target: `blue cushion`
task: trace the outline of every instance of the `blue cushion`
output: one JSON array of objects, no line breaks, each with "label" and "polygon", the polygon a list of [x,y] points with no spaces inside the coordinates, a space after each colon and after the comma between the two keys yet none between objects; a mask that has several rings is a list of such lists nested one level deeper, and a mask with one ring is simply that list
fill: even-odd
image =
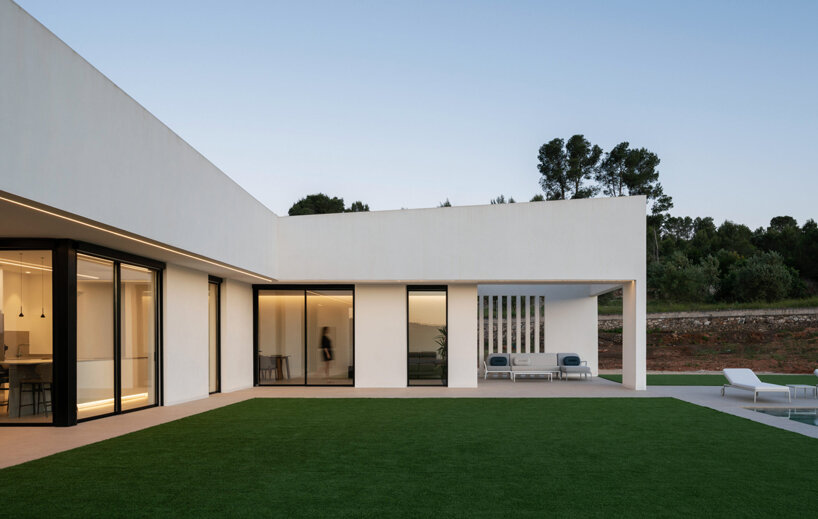
[{"label": "blue cushion", "polygon": [[563,358],[563,365],[566,366],[579,366],[580,364],[580,358],[577,356],[567,356]]},{"label": "blue cushion", "polygon": [[497,357],[492,357],[489,361],[489,365],[494,366],[507,366],[508,364],[508,359],[505,357],[495,356]]}]

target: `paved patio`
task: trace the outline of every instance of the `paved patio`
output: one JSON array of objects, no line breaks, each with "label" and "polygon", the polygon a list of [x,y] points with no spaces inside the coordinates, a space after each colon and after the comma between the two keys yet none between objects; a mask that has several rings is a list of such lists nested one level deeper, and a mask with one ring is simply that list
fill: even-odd
[{"label": "paved patio", "polygon": [[818,439],[818,427],[805,424],[748,410],[747,407],[789,407],[818,408],[818,400],[811,398],[798,398],[789,403],[781,396],[761,395],[757,404],[753,404],[752,395],[748,392],[734,390],[721,397],[719,387],[683,386],[650,386],[647,391],[631,391],[614,382],[599,378],[587,380],[554,381],[536,380],[519,380],[515,383],[505,379],[481,380],[477,389],[450,389],[439,387],[423,387],[384,389],[370,389],[331,387],[259,387],[213,395],[208,398],[172,406],[151,408],[147,410],[90,421],[68,428],[44,427],[7,427],[0,430],[5,445],[14,445],[13,449],[0,449],[0,469],[189,416],[252,398],[529,398],[645,398],[670,397]]}]

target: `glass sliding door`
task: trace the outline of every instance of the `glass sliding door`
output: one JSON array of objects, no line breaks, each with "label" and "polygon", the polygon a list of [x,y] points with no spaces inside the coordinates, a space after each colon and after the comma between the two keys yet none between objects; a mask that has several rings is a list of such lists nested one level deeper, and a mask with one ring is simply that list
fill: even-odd
[{"label": "glass sliding door", "polygon": [[262,385],[288,385],[305,383],[304,341],[305,337],[305,294],[303,290],[260,290],[258,294],[258,382]]},{"label": "glass sliding door", "polygon": [[115,347],[114,321],[115,317],[114,262],[84,255],[77,254],[77,418],[82,419],[115,412],[115,361],[114,357]]},{"label": "glass sliding door", "polygon": [[0,424],[11,423],[51,423],[53,414],[52,405],[53,330],[52,299],[52,250],[0,250]]},{"label": "glass sliding door", "polygon": [[352,287],[328,287],[314,288],[299,286],[288,286],[280,288],[258,288],[257,293],[257,380],[259,385],[354,385],[354,326],[353,303],[354,295]]},{"label": "glass sliding door", "polygon": [[446,287],[434,287],[420,286],[418,287],[408,287],[408,324],[407,331],[408,357],[407,361],[408,385],[447,385],[447,294]]},{"label": "glass sliding door", "polygon": [[82,253],[77,253],[77,419],[79,420],[157,405],[158,282],[158,270]]},{"label": "glass sliding door", "polygon": [[209,394],[220,392],[221,388],[220,349],[220,280],[211,278],[208,285],[208,298],[209,314],[208,318],[209,358]]},{"label": "glass sliding door", "polygon": [[121,411],[129,410],[156,404],[155,357],[156,346],[155,309],[156,292],[155,272],[146,268],[132,265],[122,264],[120,268],[120,322],[121,332],[120,353]]},{"label": "glass sliding door", "polygon": [[353,291],[326,290],[318,291],[306,290],[307,325],[307,383],[313,385],[351,385],[353,380],[354,361],[353,356]]}]

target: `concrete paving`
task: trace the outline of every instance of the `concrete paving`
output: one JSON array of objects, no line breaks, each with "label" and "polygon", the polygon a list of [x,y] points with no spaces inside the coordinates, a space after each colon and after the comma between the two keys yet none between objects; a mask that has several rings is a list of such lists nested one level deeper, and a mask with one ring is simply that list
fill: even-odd
[{"label": "concrete paving", "polygon": [[0,427],[0,469],[182,418],[252,398],[568,398],[647,398],[670,397],[818,439],[818,427],[760,413],[746,409],[750,407],[818,408],[818,400],[811,397],[794,399],[790,405],[781,395],[762,395],[754,406],[750,392],[728,389],[727,395],[721,398],[720,387],[680,386],[652,386],[646,391],[631,391],[616,383],[600,378],[594,378],[587,380],[554,381],[538,380],[519,380],[515,382],[505,379],[480,380],[478,387],[470,389],[431,387],[372,389],[341,387],[256,387],[223,394],[212,395],[208,398],[171,406],[158,407],[132,413],[89,421],[70,428],[42,427]]}]

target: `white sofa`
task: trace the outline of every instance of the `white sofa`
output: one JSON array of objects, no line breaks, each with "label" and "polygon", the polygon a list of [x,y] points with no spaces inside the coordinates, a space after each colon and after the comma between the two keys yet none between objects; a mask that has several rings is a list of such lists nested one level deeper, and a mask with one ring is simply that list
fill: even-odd
[{"label": "white sofa", "polygon": [[483,362],[484,376],[484,381],[488,376],[489,374],[508,375],[510,379],[512,376],[510,354],[506,353],[493,353],[488,355]]},{"label": "white sofa", "polygon": [[550,381],[556,373],[559,377],[560,371],[557,354],[553,353],[518,353],[516,354],[511,354],[511,375],[512,381],[516,381],[517,376],[547,376]]}]

